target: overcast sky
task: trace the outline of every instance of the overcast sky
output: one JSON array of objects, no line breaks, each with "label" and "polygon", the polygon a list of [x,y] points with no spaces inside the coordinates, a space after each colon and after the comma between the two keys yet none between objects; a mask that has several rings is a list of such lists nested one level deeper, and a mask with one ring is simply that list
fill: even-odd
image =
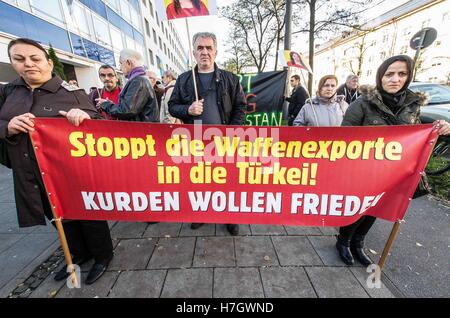
[{"label": "overcast sky", "polygon": [[[226,58],[225,49],[225,42],[228,36],[229,24],[227,20],[223,18],[219,18],[218,16],[209,16],[205,17],[188,18],[191,37],[194,33],[204,31],[212,32],[216,34],[218,38],[218,47],[219,49],[217,61],[221,62]],[[384,0],[381,4],[367,12],[367,13],[363,19],[370,20],[408,1],[406,0]],[[185,19],[179,19],[177,20],[172,20],[179,33],[181,38],[185,43],[186,52],[188,49],[188,44]],[[307,35],[298,36],[292,39],[292,49],[299,51],[306,51],[302,48],[307,46]],[[217,6],[219,7],[227,5],[239,0],[217,0]]]}]

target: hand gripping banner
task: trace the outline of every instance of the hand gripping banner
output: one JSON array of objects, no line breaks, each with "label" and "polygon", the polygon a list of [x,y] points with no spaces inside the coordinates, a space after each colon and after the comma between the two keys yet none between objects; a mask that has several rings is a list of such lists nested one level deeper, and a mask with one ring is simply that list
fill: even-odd
[{"label": "hand gripping banner", "polygon": [[436,137],[431,125],[364,127],[268,127],[177,125],[87,120],[78,128],[63,119],[50,119],[36,118],[36,130],[31,135],[43,179],[56,216],[65,219],[219,223],[232,224],[267,224],[317,226],[344,226],[352,223],[364,215],[370,215],[394,222],[403,218],[430,154]]}]

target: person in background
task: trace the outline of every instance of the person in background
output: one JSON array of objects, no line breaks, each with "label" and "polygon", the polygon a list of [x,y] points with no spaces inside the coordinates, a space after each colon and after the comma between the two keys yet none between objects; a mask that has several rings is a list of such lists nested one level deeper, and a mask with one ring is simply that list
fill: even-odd
[{"label": "person in background", "polygon": [[119,96],[119,102],[117,103],[104,99],[98,99],[97,106],[113,117],[120,120],[146,122],[159,122],[159,110],[154,91],[144,69],[144,61],[142,56],[139,52],[129,49],[125,49],[121,51],[119,61],[121,70],[128,80],[121,92]]},{"label": "person in background", "polygon": [[[397,55],[387,59],[379,66],[376,76],[376,87],[370,86],[364,86],[360,87],[361,96],[350,105],[343,119],[342,126],[358,126],[403,125],[419,124],[420,107],[427,103],[427,97],[421,93],[416,93],[408,89],[414,69],[414,61],[407,55]],[[364,247],[365,238],[377,218],[371,216],[364,216],[353,224],[340,228],[336,246],[339,256],[346,265],[354,265],[354,257],[366,267],[372,263],[371,259],[365,254]],[[450,124],[444,120],[438,120],[433,123],[439,135],[450,135]]]},{"label": "person in background", "polygon": [[68,84],[74,86],[75,87],[79,87],[78,82],[75,80],[69,80]]},{"label": "person in background", "polygon": [[[38,43],[30,39],[19,38],[10,42],[7,49],[11,64],[20,77],[14,81],[0,88],[0,139],[6,143],[9,157],[12,166],[17,214],[20,227],[29,227],[37,225],[46,225],[45,217],[52,222],[54,217],[29,135],[34,129],[34,119],[38,117],[65,117],[75,126],[79,126],[85,120],[100,117],[84,90],[75,87],[65,82],[53,72],[53,63],[45,49]],[[107,221],[64,220],[63,225],[69,248],[73,256],[73,264],[80,265],[94,258],[95,262],[87,275],[86,284],[91,284],[98,280],[105,272],[113,256],[113,246]],[[59,281],[68,277],[66,265],[55,276],[55,280]]]},{"label": "person in background", "polygon": [[347,77],[347,78],[345,83],[340,86],[337,90],[337,94],[345,96],[345,100],[349,105],[359,97],[358,86],[359,88],[359,80],[358,76],[352,74]]},{"label": "person in background", "polygon": [[151,71],[146,71],[147,77],[148,77],[155,92],[157,100],[158,106],[159,107],[161,107],[161,102],[163,94],[164,96],[165,91],[164,87],[159,79],[155,73]]},{"label": "person in background", "polygon": [[289,120],[287,125],[292,126],[294,121],[298,114],[300,110],[303,106],[308,98],[308,94],[305,89],[301,86],[300,79],[299,75],[293,75],[290,79],[290,84],[293,89],[291,96],[286,98],[289,103],[288,112]]},{"label": "person in background", "polygon": [[[102,65],[99,69],[98,73],[100,79],[103,84],[102,88],[93,87],[90,92],[89,97],[93,104],[97,106],[99,99],[108,100],[115,104],[118,104],[121,91],[120,81],[118,77],[116,72],[112,66],[108,65]],[[99,112],[104,118],[109,119],[114,119],[113,117],[105,112],[100,108],[98,108]]]},{"label": "person in background", "polygon": [[316,97],[306,102],[299,112],[293,123],[294,126],[340,126],[348,106],[344,99],[344,96],[338,95],[336,91],[338,82],[336,76],[332,75],[326,75],[320,79]]},{"label": "person in background", "polygon": [[180,119],[172,117],[169,112],[168,106],[168,102],[172,94],[176,81],[176,77],[173,71],[165,71],[162,78],[165,88],[164,87],[165,92],[162,98],[161,106],[160,111],[160,122],[163,123],[173,124],[178,123],[176,124],[182,123]]}]

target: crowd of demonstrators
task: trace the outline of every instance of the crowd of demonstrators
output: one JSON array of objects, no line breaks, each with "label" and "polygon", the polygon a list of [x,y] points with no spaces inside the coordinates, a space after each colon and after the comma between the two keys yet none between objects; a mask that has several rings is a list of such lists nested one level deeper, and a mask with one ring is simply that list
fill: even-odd
[{"label": "crowd of demonstrators", "polygon": [[359,84],[359,77],[353,74],[352,74],[348,76],[347,75],[346,82],[340,86],[337,90],[337,94],[339,95],[343,95],[345,97],[345,101],[349,104],[353,102],[358,98],[360,94],[358,90]]},{"label": "crowd of demonstrators", "polygon": [[154,91],[144,69],[144,61],[142,56],[139,52],[129,49],[125,49],[120,52],[119,62],[121,70],[127,79],[127,83],[123,88],[120,94],[118,104],[105,99],[98,99],[97,106],[110,115],[121,120],[144,122],[159,122],[159,110],[158,105]]},{"label": "crowd of demonstrators", "polygon": [[293,75],[290,79],[290,84],[293,89],[291,96],[285,99],[289,102],[288,113],[288,126],[292,126],[295,119],[308,98],[308,94],[301,84],[299,75]]},{"label": "crowd of demonstrators", "polygon": [[[27,227],[46,224],[45,218],[53,221],[53,214],[43,182],[28,133],[35,130],[33,119],[37,117],[65,117],[76,127],[86,119],[100,118],[100,116],[84,91],[65,82],[53,72],[53,63],[45,49],[38,43],[29,39],[17,39],[10,42],[7,49],[9,58],[12,66],[19,76],[16,80],[0,88],[0,138],[5,142],[13,172],[15,196],[19,227]],[[89,272],[85,282],[90,285],[102,276],[113,256],[113,248],[107,221],[81,221],[63,221],[65,233],[70,250],[73,255],[73,263],[79,265],[94,258],[95,262]],[[63,267],[55,276],[55,280],[63,280],[68,276],[67,268]]]},{"label": "crowd of demonstrators", "polygon": [[[216,65],[215,61],[217,54],[217,40],[215,34],[206,32],[194,34],[193,41],[194,55],[197,65],[194,70],[197,84],[199,89],[198,91],[199,99],[197,100],[194,88],[193,74],[190,70],[180,75],[176,83],[168,104],[170,113],[173,117],[178,118],[185,124],[233,125],[244,125],[244,112],[246,104],[244,94],[238,78],[235,74],[221,69]],[[240,227],[236,224],[227,224],[227,229],[231,235],[238,235]],[[203,225],[203,223],[191,223],[191,229],[196,229]]]},{"label": "crowd of demonstrators", "polygon": [[[122,89],[120,85],[120,80],[115,70],[112,66],[108,65],[102,65],[99,69],[98,73],[100,81],[104,84],[102,88],[92,87],[89,96],[90,99],[93,104],[96,105],[100,99],[110,101],[114,104],[119,104],[119,96]],[[107,119],[115,119],[99,107],[96,108],[102,116]]]},{"label": "crowd of demonstrators", "polygon": [[345,113],[348,107],[347,103],[343,95],[337,95],[337,87],[338,81],[335,75],[326,75],[320,79],[318,87],[317,94],[314,98],[307,100],[305,104],[299,112],[293,123],[294,126],[340,126],[342,122]]},{"label": "crowd of demonstrators", "polygon": [[[11,83],[0,86],[0,140],[6,145],[12,166],[19,227],[26,227],[46,224],[45,218],[53,221],[53,215],[28,133],[34,130],[34,117],[66,117],[72,125],[79,126],[84,120],[105,118],[119,120],[173,124],[243,125],[246,100],[237,75],[219,68],[215,62],[217,54],[217,39],[213,33],[201,32],[193,36],[194,55],[197,65],[193,70],[181,74],[178,79],[172,71],[164,72],[161,83],[155,73],[145,70],[142,54],[126,48],[120,52],[120,69],[128,80],[122,89],[117,72],[112,66],[102,65],[98,72],[103,88],[93,88],[89,96],[75,84],[70,85],[53,73],[53,63],[44,48],[34,40],[20,39],[11,41],[7,48],[11,64],[20,77]],[[344,85],[338,86],[338,79],[333,75],[322,76],[315,97],[309,99],[307,92],[300,84],[300,76],[294,75],[289,79],[294,93],[287,99],[289,103],[289,126],[369,126],[414,124],[419,123],[420,107],[426,103],[422,95],[408,89],[414,68],[412,59],[404,55],[390,57],[379,66],[376,77],[376,86],[359,86],[359,78],[349,74]],[[86,278],[86,283],[90,285],[103,275],[113,256],[113,248],[107,221],[81,221],[62,221],[74,263],[80,265],[94,257],[95,261]],[[356,222],[339,229],[336,246],[337,252],[345,264],[352,265],[355,257],[363,265],[369,265],[371,261],[364,251],[365,237],[375,221],[374,217],[364,216]],[[433,123],[440,135],[450,135],[450,124],[442,119]],[[239,226],[235,224],[226,224],[227,230],[233,236],[239,234]],[[54,276],[56,280],[65,279],[68,275],[66,266]],[[198,229],[204,223],[191,223],[191,229]],[[195,93],[194,83],[198,85],[198,99]]]}]

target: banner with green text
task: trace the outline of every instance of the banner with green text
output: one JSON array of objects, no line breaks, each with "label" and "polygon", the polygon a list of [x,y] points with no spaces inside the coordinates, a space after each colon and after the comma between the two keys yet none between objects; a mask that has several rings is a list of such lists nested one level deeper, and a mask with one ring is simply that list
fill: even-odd
[{"label": "banner with green text", "polygon": [[239,74],[240,81],[247,99],[247,108],[245,121],[245,125],[254,126],[282,126],[282,110],[283,106],[287,71],[272,71],[274,72],[269,72],[249,74]]}]

